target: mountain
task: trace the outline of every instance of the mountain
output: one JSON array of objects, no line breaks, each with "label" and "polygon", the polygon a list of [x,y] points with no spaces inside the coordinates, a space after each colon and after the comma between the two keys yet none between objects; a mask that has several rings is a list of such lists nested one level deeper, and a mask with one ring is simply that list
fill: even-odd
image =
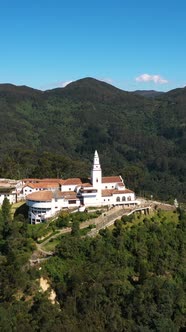
[{"label": "mountain", "polygon": [[90,78],[86,78],[71,83],[64,88],[59,88],[43,92],[24,86],[19,87],[5,84],[0,85],[0,177],[13,177],[17,178],[24,177],[89,176],[93,153],[96,148],[99,153],[104,175],[120,174],[124,177],[127,186],[135,190],[138,194],[150,196],[150,195],[167,200],[175,198],[182,201],[186,198],[186,182],[185,178],[186,168],[186,139],[185,130],[186,116],[185,111],[186,107],[186,88],[178,89],[164,93],[154,98],[150,98],[131,92],[123,91],[107,83]]},{"label": "mountain", "polygon": [[80,101],[97,102],[95,103],[102,102],[107,102],[105,103],[117,101],[119,100],[130,99],[134,100],[135,98],[130,93],[117,88],[105,82],[103,82],[93,78],[87,77],[88,78],[81,79],[73,82],[69,84],[64,88],[58,88],[46,91],[45,94],[48,96],[54,95],[62,97],[69,98],[75,101]]},{"label": "mountain", "polygon": [[1,98],[6,97],[10,99],[10,98],[14,98],[14,101],[21,98],[27,98],[35,96],[38,96],[42,94],[42,91],[25,86],[18,86],[11,84],[0,84],[0,96]]},{"label": "mountain", "polygon": [[159,96],[163,94],[164,94],[164,92],[152,90],[137,90],[135,91],[134,92],[134,93],[142,96],[150,98],[154,98]]}]

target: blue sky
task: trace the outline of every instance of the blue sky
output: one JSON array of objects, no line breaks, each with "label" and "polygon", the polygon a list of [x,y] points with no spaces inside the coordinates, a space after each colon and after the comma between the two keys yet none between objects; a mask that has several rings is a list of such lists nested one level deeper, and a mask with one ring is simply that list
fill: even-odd
[{"label": "blue sky", "polygon": [[62,86],[69,82],[85,77],[92,77],[106,81],[124,90],[153,89],[166,91],[178,87],[186,86],[186,26],[185,22],[186,12],[186,1],[158,0],[154,1],[148,0],[106,0],[76,0],[52,0],[0,0],[0,83],[12,83],[18,85],[25,85],[44,90]]}]

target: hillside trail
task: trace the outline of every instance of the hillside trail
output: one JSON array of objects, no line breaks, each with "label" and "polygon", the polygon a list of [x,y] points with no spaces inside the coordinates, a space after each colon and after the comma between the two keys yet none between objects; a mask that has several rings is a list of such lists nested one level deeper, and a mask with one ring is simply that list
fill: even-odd
[{"label": "hillside trail", "polygon": [[[124,208],[124,206],[117,206],[113,207],[107,211],[106,211],[96,218],[80,223],[80,229],[83,229],[91,225],[96,225],[87,235],[92,237],[97,235],[100,230],[113,225],[115,221],[125,215],[129,215],[134,212],[146,209],[152,209],[152,210],[160,208],[164,210],[172,210],[176,208],[172,205],[158,201],[148,200],[141,198],[140,200],[140,204],[138,207]],[[42,261],[47,259],[56,253],[53,251],[47,251],[42,248],[50,241],[58,237],[63,234],[70,233],[71,231],[71,227],[67,227],[58,231],[56,234],[52,235],[41,243],[40,244],[36,243],[37,248],[32,255],[30,262],[34,262],[38,260]]]}]

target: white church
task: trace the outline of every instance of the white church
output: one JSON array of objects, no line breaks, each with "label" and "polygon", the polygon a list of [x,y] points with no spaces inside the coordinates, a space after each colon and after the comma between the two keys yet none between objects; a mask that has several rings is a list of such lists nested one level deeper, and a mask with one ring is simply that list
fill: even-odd
[{"label": "white church", "polygon": [[29,208],[29,219],[31,223],[39,223],[44,221],[51,217],[56,215],[56,213],[63,209],[76,208],[81,211],[87,207],[110,206],[123,205],[127,207],[130,206],[134,206],[138,204],[134,192],[126,188],[123,180],[121,176],[116,176],[102,177],[102,171],[97,151],[95,151],[92,169],[90,178],[85,181],[79,178],[70,178],[65,180],[61,179],[45,179],[41,180],[37,179],[25,179],[25,185],[23,188],[23,194],[26,198],[26,203]]}]

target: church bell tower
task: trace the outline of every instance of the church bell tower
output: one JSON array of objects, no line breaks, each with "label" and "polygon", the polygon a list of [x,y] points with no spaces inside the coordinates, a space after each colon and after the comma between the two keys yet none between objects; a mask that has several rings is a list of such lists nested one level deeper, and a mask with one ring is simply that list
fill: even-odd
[{"label": "church bell tower", "polygon": [[100,163],[99,158],[97,151],[95,151],[94,157],[92,170],[91,175],[91,180],[93,187],[97,189],[98,191],[98,196],[99,194],[101,198],[101,192],[102,176],[102,172]]}]

